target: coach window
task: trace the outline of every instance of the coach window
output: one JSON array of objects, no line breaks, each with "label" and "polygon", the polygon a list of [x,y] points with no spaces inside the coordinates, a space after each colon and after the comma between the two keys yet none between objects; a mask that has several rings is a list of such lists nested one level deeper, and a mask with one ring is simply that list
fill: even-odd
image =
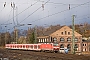
[{"label": "coach window", "polygon": [[31,45],[29,45],[29,48],[31,48]]},{"label": "coach window", "polygon": [[33,45],[31,45],[31,48],[33,48]]},{"label": "coach window", "polygon": [[60,42],[64,42],[64,38],[60,38]]},{"label": "coach window", "polygon": [[37,45],[34,45],[34,48],[37,49]]},{"label": "coach window", "polygon": [[70,42],[71,42],[71,38],[67,38],[67,41]]},{"label": "coach window", "polygon": [[14,44],[13,47],[14,49]]},{"label": "coach window", "polygon": [[61,43],[60,48],[64,48],[64,45],[62,44]]},{"label": "coach window", "polygon": [[57,42],[57,38],[53,38],[53,42]]},{"label": "coach window", "polygon": [[16,44],[15,47],[16,49]]},{"label": "coach window", "polygon": [[26,45],[26,48],[28,48],[28,45]]},{"label": "coach window", "polygon": [[25,48],[25,45],[23,45],[23,48]]},{"label": "coach window", "polygon": [[22,45],[20,45],[20,48],[22,48]]},{"label": "coach window", "polygon": [[78,38],[75,38],[75,42],[78,42]]}]

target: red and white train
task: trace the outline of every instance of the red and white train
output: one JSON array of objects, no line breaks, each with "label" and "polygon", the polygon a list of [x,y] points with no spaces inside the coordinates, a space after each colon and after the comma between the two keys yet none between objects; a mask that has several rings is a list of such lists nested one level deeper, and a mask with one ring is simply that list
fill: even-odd
[{"label": "red and white train", "polygon": [[7,44],[6,43],[5,48],[10,49],[15,49],[28,50],[41,51],[47,51],[58,52],[59,51],[59,47],[58,44],[50,43],[46,43],[48,44]]}]

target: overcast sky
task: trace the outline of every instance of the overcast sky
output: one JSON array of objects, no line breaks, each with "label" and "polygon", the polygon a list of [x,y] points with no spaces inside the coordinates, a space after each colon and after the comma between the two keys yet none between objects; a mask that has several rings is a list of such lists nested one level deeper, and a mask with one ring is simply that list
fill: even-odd
[{"label": "overcast sky", "polygon": [[[8,29],[13,27],[14,25],[14,23],[15,21],[15,26],[17,23],[22,24],[32,24],[32,26],[39,25],[37,26],[41,26],[48,25],[46,26],[59,24],[62,25],[71,25],[72,23],[72,15],[73,15],[77,16],[75,18],[75,24],[78,24],[86,22],[90,23],[90,0],[0,0],[0,24],[9,24],[7,26],[9,27],[7,27]],[[14,2],[15,6],[14,12],[14,22],[13,22],[13,8],[11,6],[11,2]],[[6,3],[5,7],[4,8],[5,1]],[[24,27],[29,27],[25,25]],[[8,23],[12,23],[13,24],[10,24]],[[69,8],[70,6],[70,10]]]}]

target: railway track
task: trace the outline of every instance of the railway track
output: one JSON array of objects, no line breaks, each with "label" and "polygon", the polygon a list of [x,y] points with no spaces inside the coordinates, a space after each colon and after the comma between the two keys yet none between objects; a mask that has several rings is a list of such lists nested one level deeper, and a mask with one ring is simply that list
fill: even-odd
[{"label": "railway track", "polygon": [[90,60],[90,56],[80,55],[64,54],[54,53],[39,52],[31,51],[15,50],[10,50],[4,49],[0,49],[0,58],[2,58],[4,60],[4,59],[11,60]]}]

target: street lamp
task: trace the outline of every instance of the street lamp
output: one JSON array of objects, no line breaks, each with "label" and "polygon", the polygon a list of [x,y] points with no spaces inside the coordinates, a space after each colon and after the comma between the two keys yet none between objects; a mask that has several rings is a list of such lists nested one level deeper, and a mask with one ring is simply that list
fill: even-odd
[{"label": "street lamp", "polygon": [[31,24],[26,24],[29,25],[33,25]]}]

